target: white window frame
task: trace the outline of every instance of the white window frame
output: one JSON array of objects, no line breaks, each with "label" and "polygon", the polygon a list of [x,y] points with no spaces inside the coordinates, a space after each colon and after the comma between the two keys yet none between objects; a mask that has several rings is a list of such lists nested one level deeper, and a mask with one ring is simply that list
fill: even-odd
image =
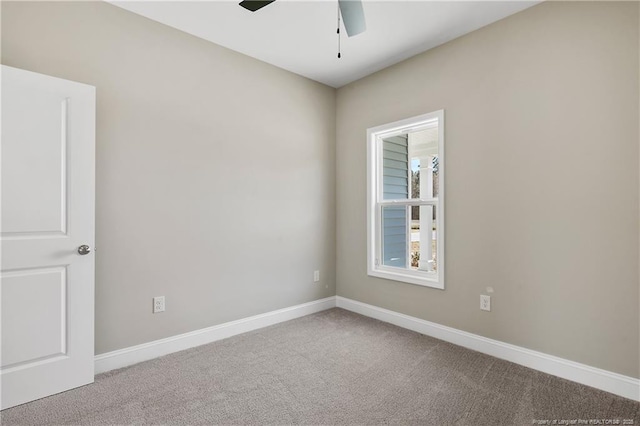
[{"label": "white window frame", "polygon": [[[444,119],[444,109],[434,112],[367,129],[367,253],[368,275],[418,285],[440,289],[445,289],[445,260],[444,255],[445,237],[444,208],[445,202]],[[438,164],[439,172],[438,197],[426,199],[390,200],[383,200],[382,191],[383,139],[397,135],[423,130],[433,125],[436,120],[438,124]],[[382,224],[381,218],[383,206],[403,206],[421,205],[433,205],[436,211],[437,249],[437,272],[430,272],[382,265]],[[410,257],[410,250],[406,253]]]}]

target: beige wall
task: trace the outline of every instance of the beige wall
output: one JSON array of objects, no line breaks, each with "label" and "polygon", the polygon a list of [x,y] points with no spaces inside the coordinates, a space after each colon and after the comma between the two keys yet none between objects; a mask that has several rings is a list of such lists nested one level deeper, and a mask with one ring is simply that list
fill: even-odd
[{"label": "beige wall", "polygon": [[[335,90],[104,3],[2,3],[2,64],[95,85],[97,89],[97,195],[96,353],[101,353],[313,300],[335,295]],[[152,296],[166,295],[167,312],[151,315]],[[322,283],[313,283],[313,270],[321,270]]]},{"label": "beige wall", "polygon": [[[337,294],[502,341],[639,378],[638,173],[639,117],[638,3],[544,3],[337,90]],[[446,287],[443,291],[366,276],[366,207],[365,132],[367,128],[440,109],[446,110]],[[479,296],[488,285],[494,288],[491,313],[479,311]]]},{"label": "beige wall", "polygon": [[[639,377],[639,160],[638,3],[544,3],[347,86],[336,92],[332,89],[103,3],[2,3],[2,63],[95,85],[98,93],[96,349],[100,353],[335,294],[335,273],[337,269],[337,294],[457,328],[631,376]],[[443,291],[366,277],[365,128],[443,108],[446,112],[447,196],[447,288]],[[494,287],[491,314],[479,311],[479,296],[488,285]],[[166,295],[167,313],[151,315],[151,296]],[[322,270],[322,285],[311,283],[314,268]]]}]

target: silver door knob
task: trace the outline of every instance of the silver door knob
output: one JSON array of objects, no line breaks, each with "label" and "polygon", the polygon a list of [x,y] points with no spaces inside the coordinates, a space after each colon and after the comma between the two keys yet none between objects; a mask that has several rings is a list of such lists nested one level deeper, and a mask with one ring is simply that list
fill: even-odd
[{"label": "silver door knob", "polygon": [[86,255],[90,253],[91,252],[91,248],[87,245],[80,245],[82,246],[78,247],[78,253],[81,255]]}]

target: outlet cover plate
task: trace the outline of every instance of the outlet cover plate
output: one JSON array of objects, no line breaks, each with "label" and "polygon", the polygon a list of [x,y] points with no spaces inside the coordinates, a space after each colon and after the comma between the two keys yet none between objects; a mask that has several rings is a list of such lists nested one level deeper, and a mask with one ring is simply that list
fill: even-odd
[{"label": "outlet cover plate", "polygon": [[166,311],[165,310],[165,297],[163,296],[153,297],[153,313],[157,313]]},{"label": "outlet cover plate", "polygon": [[491,297],[487,295],[481,295],[480,298],[480,309],[486,311],[491,311]]}]

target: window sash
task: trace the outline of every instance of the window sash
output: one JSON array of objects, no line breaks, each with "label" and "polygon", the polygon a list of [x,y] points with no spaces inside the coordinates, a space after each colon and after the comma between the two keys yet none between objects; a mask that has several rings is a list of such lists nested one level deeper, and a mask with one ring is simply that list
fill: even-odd
[{"label": "window sash", "polygon": [[428,199],[411,199],[389,200],[381,200],[376,202],[377,205],[382,206],[404,206],[402,205],[411,206],[431,205],[436,206],[440,203],[438,198],[430,198]]},{"label": "window sash", "polygon": [[[411,218],[411,207],[416,206],[432,206],[439,212],[437,199],[431,199],[427,201],[423,200],[419,202],[415,200],[409,200],[398,202],[381,202],[376,204],[375,219],[376,226],[375,247],[376,269],[389,270],[390,272],[405,271],[410,275],[419,277],[423,276],[428,279],[433,281],[438,279],[438,271],[415,270],[410,267],[411,257],[411,228],[410,224]],[[383,236],[384,232],[383,217],[383,207],[395,207],[400,207],[404,206],[406,210],[406,246],[405,250],[406,258],[405,267],[398,267],[384,264],[384,242]],[[437,213],[435,221],[436,229],[439,230],[441,225],[441,221]]]}]

